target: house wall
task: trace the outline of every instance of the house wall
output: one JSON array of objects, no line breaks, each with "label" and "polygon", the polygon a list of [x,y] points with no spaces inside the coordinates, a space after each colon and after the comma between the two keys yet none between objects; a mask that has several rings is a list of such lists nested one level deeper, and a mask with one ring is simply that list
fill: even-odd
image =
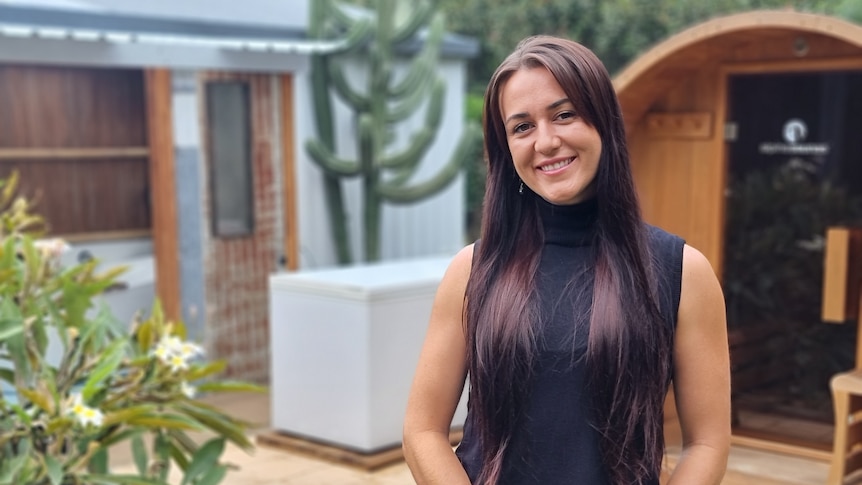
[{"label": "house wall", "polygon": [[[385,205],[382,216],[381,260],[391,260],[453,254],[465,244],[465,192],[463,174],[444,190],[429,198],[407,206]],[[298,73],[295,92],[297,190],[299,219],[300,269],[331,266],[337,263],[331,238],[321,171],[308,156],[304,144],[316,135],[308,69]],[[442,60],[438,72],[447,84],[443,117],[438,134],[422,161],[415,180],[422,181],[434,174],[448,161],[454,150],[464,125],[464,102],[466,79],[466,68],[464,60]],[[362,254],[360,228],[362,211],[360,179],[352,179],[345,182],[345,204],[348,214],[352,248],[354,256]],[[356,140],[353,135],[355,116],[341,100],[334,104],[338,155],[345,158],[353,158],[356,154]],[[404,146],[412,133],[424,124],[424,108],[397,129],[395,147]],[[365,92],[366,69],[357,61],[346,64],[347,76],[353,86],[361,92]],[[405,70],[402,63],[399,75]]]},{"label": "house wall", "polygon": [[[107,43],[38,38],[1,38],[0,61],[27,64],[147,68],[156,64],[171,69],[171,114],[176,194],[180,311],[192,338],[205,342],[210,357],[228,360],[228,376],[265,382],[269,372],[268,295],[266,286],[269,275],[284,270],[280,263],[286,243],[285,199],[282,168],[289,160],[296,169],[295,176],[300,269],[328,266],[335,264],[322,192],[320,171],[306,156],[303,143],[313,135],[313,118],[309,96],[308,57],[294,53],[230,51],[181,46],[169,49],[158,45]],[[255,234],[247,238],[215,239],[211,234],[209,219],[209,178],[205,145],[205,127],[201,83],[204,77],[247,78],[252,84],[255,205]],[[442,193],[411,206],[384,207],[382,254],[388,260],[455,253],[463,244],[464,188],[461,176]],[[416,177],[421,180],[434,173],[449,159],[463,126],[463,110],[466,73],[463,60],[443,60],[439,73],[448,83],[442,126]],[[282,153],[280,81],[281,73],[295,73],[293,103],[294,147]],[[340,154],[350,156],[356,141],[350,137],[352,114],[342,103],[337,105]],[[405,143],[413,130],[422,125],[425,110],[421,110],[396,133],[397,143]],[[360,194],[357,180],[347,184],[347,202],[353,216],[360,216]],[[350,77],[360,89],[364,74],[357,61],[350,69]],[[221,73],[203,75],[201,69],[218,65]],[[359,255],[359,237],[354,218],[354,252]]]},{"label": "house wall", "polygon": [[175,152],[175,176],[177,181],[177,209],[181,299],[180,310],[191,339],[200,340],[205,339],[206,317],[206,298],[204,257],[202,249],[206,228],[202,201],[206,196],[203,183],[205,172],[200,125],[198,81],[196,71],[178,70],[172,72],[172,105]]},{"label": "house wall", "polygon": [[[86,3],[103,8],[131,14],[174,20],[192,20],[200,22],[222,23],[228,18],[238,23],[251,24],[257,26],[284,28],[306,28],[309,12],[309,0],[245,0],[238,2],[231,0],[198,0],[178,2],[173,0],[148,0],[144,2],[137,0],[85,0]],[[56,3],[49,0],[37,0],[41,2]]]}]

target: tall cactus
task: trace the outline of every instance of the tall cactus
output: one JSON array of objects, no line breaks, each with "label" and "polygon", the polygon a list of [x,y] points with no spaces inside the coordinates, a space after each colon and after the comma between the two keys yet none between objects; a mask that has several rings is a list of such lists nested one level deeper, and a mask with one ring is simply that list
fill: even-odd
[{"label": "tall cactus", "polygon": [[[350,17],[334,0],[313,0],[312,5],[311,34],[318,39],[331,39],[346,31],[355,41],[348,44],[351,50],[360,45],[367,46],[368,81],[363,92],[348,83],[343,67],[336,62],[341,53],[316,54],[312,60],[312,83],[318,138],[307,141],[306,149],[311,158],[323,171],[332,233],[340,263],[351,262],[348,231],[340,179],[358,177],[362,180],[364,245],[365,261],[375,261],[380,259],[380,222],[383,203],[407,204],[426,198],[444,189],[460,172],[463,160],[478,140],[478,128],[469,125],[463,134],[452,157],[440,171],[428,180],[418,183],[412,181],[421,160],[434,140],[440,124],[446,85],[436,71],[444,27],[442,15],[436,12],[438,0],[426,0],[413,8],[408,18],[401,21],[396,20],[396,0],[375,0],[374,19]],[[357,157],[351,161],[336,156],[331,97],[332,92],[341,98],[356,114]],[[422,51],[411,63],[406,73],[398,79],[394,74],[396,46],[415,35],[424,26],[430,24]],[[413,133],[407,146],[397,150],[391,149],[394,128],[421,108],[426,103],[424,126]],[[374,32],[370,36],[360,35],[370,29]]]}]

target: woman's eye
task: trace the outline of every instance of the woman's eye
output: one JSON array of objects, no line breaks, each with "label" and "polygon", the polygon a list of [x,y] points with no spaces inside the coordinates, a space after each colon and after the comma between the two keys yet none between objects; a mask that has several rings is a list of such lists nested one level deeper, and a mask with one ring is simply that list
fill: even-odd
[{"label": "woman's eye", "polygon": [[575,117],[575,113],[570,111],[566,111],[561,113],[558,115],[558,118],[563,119],[568,119],[573,118]]},{"label": "woman's eye", "polygon": [[522,123],[517,125],[512,129],[513,133],[521,133],[525,131],[529,128],[529,125],[525,123]]}]

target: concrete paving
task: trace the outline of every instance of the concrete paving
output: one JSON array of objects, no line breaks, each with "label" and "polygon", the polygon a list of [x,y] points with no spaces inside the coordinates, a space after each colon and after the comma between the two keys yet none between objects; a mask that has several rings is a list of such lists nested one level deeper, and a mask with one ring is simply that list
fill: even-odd
[{"label": "concrete paving", "polygon": [[[230,445],[226,450],[223,460],[239,468],[228,473],[222,485],[408,485],[414,483],[407,467],[403,462],[392,465],[373,472],[368,472],[329,462],[310,456],[268,447],[258,446],[251,455]],[[822,461],[762,451],[744,447],[734,446],[732,450],[727,473],[722,485],[823,485],[828,473],[828,464]],[[251,436],[269,430],[270,410],[269,395],[237,394],[207,397],[203,399],[235,416],[257,424],[250,432]],[[113,468],[118,472],[133,473],[134,469],[128,450],[118,450],[111,458]],[[668,448],[668,465],[675,463],[679,452],[679,446],[671,443]],[[175,470],[170,479],[171,484],[179,484],[180,476]]]}]

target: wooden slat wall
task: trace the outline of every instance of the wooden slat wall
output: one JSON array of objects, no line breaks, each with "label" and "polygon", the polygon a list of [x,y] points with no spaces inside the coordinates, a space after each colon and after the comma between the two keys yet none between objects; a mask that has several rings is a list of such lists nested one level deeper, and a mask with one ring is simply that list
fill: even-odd
[{"label": "wooden slat wall", "polygon": [[[723,137],[721,128],[713,121],[711,131],[708,136],[693,138],[689,136],[658,136],[652,133],[644,117],[630,135],[629,142],[634,174],[645,217],[649,222],[681,236],[707,256],[716,271],[720,274],[722,251],[721,241],[724,221],[723,193],[724,189]],[[716,113],[720,97],[717,65],[713,66],[674,90],[653,106],[651,113]]]},{"label": "wooden slat wall", "polygon": [[148,159],[144,108],[143,77],[141,71],[0,65],[0,177],[7,177],[14,169],[21,173],[21,194],[39,199],[37,211],[48,219],[50,233],[64,235],[101,232],[148,230],[150,225]]},{"label": "wooden slat wall", "polygon": [[13,171],[17,170],[21,177],[20,194],[37,201],[36,212],[45,217],[51,234],[58,235],[138,230],[150,229],[150,209],[148,187],[148,158],[115,160],[71,160],[7,161],[0,162],[0,178],[6,177]]},{"label": "wooden slat wall", "polygon": [[143,77],[140,70],[121,70],[20,66],[0,66],[0,147],[61,148],[76,147],[122,147],[146,145],[146,129],[144,112]]}]

